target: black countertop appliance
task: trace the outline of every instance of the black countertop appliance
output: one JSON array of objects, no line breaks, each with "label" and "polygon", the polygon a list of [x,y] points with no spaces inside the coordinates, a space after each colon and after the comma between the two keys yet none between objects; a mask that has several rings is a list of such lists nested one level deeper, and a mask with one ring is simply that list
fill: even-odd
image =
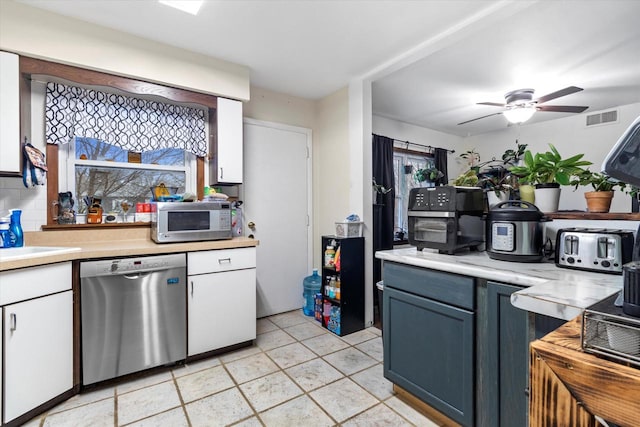
[{"label": "black countertop appliance", "polygon": [[[618,140],[603,162],[602,170],[612,177],[640,188],[640,115],[634,121]],[[623,265],[623,310],[625,314],[640,317],[640,273],[638,269],[638,262],[640,262],[640,226],[636,234],[632,258],[634,262]]]},{"label": "black countertop appliance", "polygon": [[484,195],[481,188],[475,187],[439,186],[415,188],[410,191],[408,207],[408,240],[410,245],[415,246],[420,250],[427,248],[436,249],[441,253],[452,254],[466,248],[475,249],[484,244],[484,227],[483,223]]}]

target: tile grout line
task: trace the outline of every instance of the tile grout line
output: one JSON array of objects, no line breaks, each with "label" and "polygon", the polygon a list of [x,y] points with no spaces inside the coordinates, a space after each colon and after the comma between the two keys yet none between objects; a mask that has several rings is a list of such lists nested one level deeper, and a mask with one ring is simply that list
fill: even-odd
[{"label": "tile grout line", "polygon": [[[290,324],[286,319],[281,322],[283,326],[268,318],[263,318],[275,328],[258,332],[252,346],[256,347],[256,352],[228,361],[223,360],[224,356],[218,357],[219,365],[211,366],[194,371],[178,377],[173,368],[169,371],[172,382],[177,392],[180,405],[130,422],[135,423],[181,407],[188,426],[192,425],[186,406],[187,406],[178,382],[179,378],[185,377],[220,366],[231,380],[233,386],[212,393],[194,400],[189,404],[231,389],[235,387],[252,410],[252,415],[235,421],[231,425],[245,422],[254,417],[262,426],[266,425],[260,415],[301,397],[305,396],[333,422],[337,425],[350,421],[380,404],[392,412],[413,425],[407,418],[388,405],[388,401],[395,396],[395,392],[384,398],[379,398],[357,382],[353,377],[367,370],[383,364],[373,355],[379,353],[370,353],[363,349],[358,348],[357,346],[382,338],[381,334],[370,332],[371,337],[362,337],[363,341],[346,340],[323,327],[312,318],[302,317]],[[343,379],[347,379],[375,400],[374,404],[349,417],[341,422],[337,422],[335,418],[317,401],[310,394]],[[302,393],[258,412],[240,386],[279,372],[280,372]],[[309,390],[303,389],[287,370],[318,359],[340,373],[341,377],[337,379]],[[239,383],[228,368],[228,364],[246,359],[258,355],[263,355],[275,365],[276,370],[267,374]],[[357,371],[347,374],[324,357],[349,349],[357,351],[371,359],[374,363]],[[280,366],[268,352],[294,344],[300,344],[316,357],[285,367]],[[303,342],[323,336],[333,337],[344,343],[345,347],[321,354]],[[277,331],[284,332],[286,336],[294,341],[265,350],[257,344],[258,336]],[[320,330],[318,334],[305,337],[302,330],[301,332],[303,337],[299,339],[286,329],[305,326],[312,325]],[[114,406],[114,425],[118,427],[118,400],[119,394],[116,385],[113,390]],[[154,384],[149,384],[129,390],[122,394],[130,393],[157,385],[169,380],[165,380]],[[58,412],[59,413],[65,412],[107,399],[107,397]],[[39,425],[43,426],[49,414],[48,412],[41,416]],[[362,338],[357,336],[356,340]]]}]

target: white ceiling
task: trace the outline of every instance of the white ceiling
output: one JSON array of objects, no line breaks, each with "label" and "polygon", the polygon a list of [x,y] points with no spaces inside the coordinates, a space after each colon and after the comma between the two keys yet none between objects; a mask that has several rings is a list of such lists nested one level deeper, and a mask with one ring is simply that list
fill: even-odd
[{"label": "white ceiling", "polygon": [[[352,79],[363,76],[373,76],[373,114],[462,136],[504,128],[507,122],[500,114],[458,127],[459,122],[500,111],[497,107],[474,105],[479,101],[503,102],[504,92],[529,86],[536,89],[536,97],[573,85],[583,87],[584,91],[551,101],[546,105],[585,105],[590,107],[585,113],[640,101],[640,1],[636,0],[542,1],[436,0],[413,1],[319,0],[206,1],[197,17],[167,7],[152,0],[16,0],[23,3],[246,66],[251,69],[251,84],[265,89],[311,99],[319,99],[347,85]],[[538,112],[530,122],[565,117],[565,113]]]}]

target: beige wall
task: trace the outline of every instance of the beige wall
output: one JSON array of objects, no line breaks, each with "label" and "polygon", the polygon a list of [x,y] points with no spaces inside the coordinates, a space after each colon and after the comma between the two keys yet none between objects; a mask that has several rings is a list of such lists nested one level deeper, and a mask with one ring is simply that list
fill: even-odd
[{"label": "beige wall", "polygon": [[0,49],[38,58],[125,76],[141,78],[145,80],[216,95],[243,100],[249,100],[249,68],[141,38],[7,0],[1,0],[0,27]]},{"label": "beige wall", "polygon": [[251,99],[243,104],[243,116],[248,118],[279,123],[313,129],[315,126],[316,102],[311,100],[292,96],[267,90],[253,86],[251,88]]},{"label": "beige wall", "polygon": [[317,108],[317,130],[314,136],[313,151],[313,177],[314,233],[314,260],[320,260],[320,236],[335,233],[335,222],[343,220],[350,214],[349,198],[351,185],[350,180],[350,171],[352,162],[361,162],[361,159],[351,159],[349,153],[349,101],[348,88],[346,87],[318,101]]}]

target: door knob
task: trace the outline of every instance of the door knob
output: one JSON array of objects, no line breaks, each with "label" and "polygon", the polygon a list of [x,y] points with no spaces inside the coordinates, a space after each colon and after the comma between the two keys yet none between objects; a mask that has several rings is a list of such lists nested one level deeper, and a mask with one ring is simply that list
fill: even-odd
[{"label": "door knob", "polygon": [[248,222],[247,227],[252,230],[255,230],[255,226],[256,226],[254,222],[253,221],[249,221],[251,222]]}]

